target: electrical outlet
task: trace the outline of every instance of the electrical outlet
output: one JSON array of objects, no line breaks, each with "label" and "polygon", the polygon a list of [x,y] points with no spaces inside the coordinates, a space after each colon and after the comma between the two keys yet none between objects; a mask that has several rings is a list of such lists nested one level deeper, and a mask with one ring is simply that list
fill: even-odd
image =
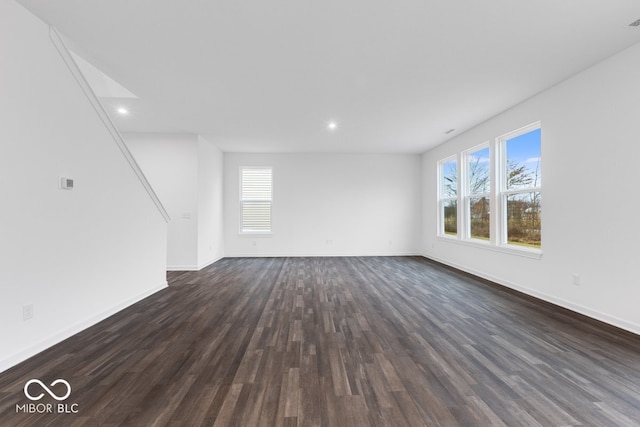
[{"label": "electrical outlet", "polygon": [[33,318],[34,314],[33,304],[28,304],[23,306],[23,320],[25,320],[25,321],[30,319]]},{"label": "electrical outlet", "polygon": [[574,273],[572,277],[572,284],[575,286],[580,286],[580,275],[575,273]]},{"label": "electrical outlet", "polygon": [[70,178],[64,177],[60,177],[59,188],[65,190],[73,190],[74,188],[74,180]]}]

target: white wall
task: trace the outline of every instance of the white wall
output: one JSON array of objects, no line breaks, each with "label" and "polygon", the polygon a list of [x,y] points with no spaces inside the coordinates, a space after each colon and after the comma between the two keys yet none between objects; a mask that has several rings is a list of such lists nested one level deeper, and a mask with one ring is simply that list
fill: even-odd
[{"label": "white wall", "polygon": [[198,214],[198,136],[191,134],[122,134],[128,147],[170,216],[167,233],[167,266],[168,270],[194,269],[197,264]]},{"label": "white wall", "polygon": [[[640,255],[640,229],[636,223],[638,184],[637,173],[640,156],[639,124],[640,112],[638,74],[640,67],[640,45],[636,45],[552,88],[423,155],[424,187],[424,226],[423,251],[425,255],[530,294],[635,332],[640,334],[640,288],[636,268]],[[543,225],[543,257],[537,260],[452,243],[436,238],[436,163],[441,159],[537,120],[542,121]],[[581,276],[581,286],[574,286],[571,279],[574,273]]]},{"label": "white wall", "polygon": [[167,247],[167,269],[172,270],[198,270],[222,257],[224,253],[222,223],[222,153],[208,141],[194,134],[145,134],[129,133],[124,135],[127,145],[171,217],[168,226]]},{"label": "white wall", "polygon": [[[2,1],[0,5],[0,113],[1,120],[0,200],[0,371],[87,327],[114,312],[165,286],[166,222],[87,99],[49,38],[49,28],[14,1]],[[74,177],[76,188],[72,191],[58,190],[59,176]],[[33,304],[34,317],[23,322],[23,305]]]},{"label": "white wall", "polygon": [[223,153],[210,142],[198,136],[198,255],[197,264],[200,269],[216,261],[224,256],[223,197]]},{"label": "white wall", "polygon": [[[291,154],[253,154],[225,153],[225,244],[227,256],[287,256],[394,255],[418,253],[421,224],[421,168],[420,155]],[[273,235],[269,237],[239,235],[239,170],[240,166],[273,166],[273,200],[272,215]]]}]

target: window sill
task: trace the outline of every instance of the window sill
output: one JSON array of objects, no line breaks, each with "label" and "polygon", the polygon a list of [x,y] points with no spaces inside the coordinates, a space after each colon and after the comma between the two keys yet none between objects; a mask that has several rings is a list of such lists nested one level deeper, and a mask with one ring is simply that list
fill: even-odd
[{"label": "window sill", "polygon": [[261,232],[256,231],[252,232],[240,232],[237,234],[241,237],[272,237],[274,233],[272,232]]},{"label": "window sill", "polygon": [[494,245],[490,243],[479,240],[463,240],[456,237],[451,237],[441,235],[437,237],[439,241],[477,248],[524,257],[534,259],[542,259],[542,251],[537,249],[522,247],[511,245]]}]

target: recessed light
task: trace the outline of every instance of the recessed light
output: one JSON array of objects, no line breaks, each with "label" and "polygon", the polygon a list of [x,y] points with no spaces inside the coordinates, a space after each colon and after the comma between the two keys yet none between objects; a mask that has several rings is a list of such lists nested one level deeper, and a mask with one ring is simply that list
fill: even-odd
[{"label": "recessed light", "polygon": [[117,110],[118,113],[122,115],[126,115],[130,112],[125,108],[123,107],[119,107]]},{"label": "recessed light", "polygon": [[336,124],[338,123],[334,121],[330,121],[327,126],[329,130],[336,130],[338,125]]}]

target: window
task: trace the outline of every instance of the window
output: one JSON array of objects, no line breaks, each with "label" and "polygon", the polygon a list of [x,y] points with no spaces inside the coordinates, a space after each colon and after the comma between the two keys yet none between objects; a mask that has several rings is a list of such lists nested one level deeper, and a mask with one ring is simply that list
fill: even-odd
[{"label": "window", "polygon": [[478,149],[472,150],[466,153],[466,174],[467,178],[466,195],[466,221],[469,238],[478,239],[489,241],[490,237],[490,188],[490,149],[488,144]]},{"label": "window", "polygon": [[272,184],[272,169],[268,167],[242,167],[240,171],[240,231],[243,233],[271,233]]},{"label": "window", "polygon": [[457,228],[458,210],[457,195],[458,191],[457,186],[457,178],[458,174],[457,169],[457,161],[454,157],[442,161],[439,168],[440,182],[440,197],[439,204],[440,216],[440,234],[455,236],[457,235]]},{"label": "window", "polygon": [[501,168],[503,174],[500,198],[503,221],[503,243],[537,248],[541,248],[541,171],[540,167],[541,149],[541,129],[535,125],[504,136],[499,139],[503,153]]},{"label": "window", "polygon": [[439,183],[438,192],[438,235],[464,242],[482,243],[503,250],[521,250],[536,254],[541,248],[541,130],[540,123],[535,123],[497,138],[492,142],[483,144],[442,160],[438,164]]}]

